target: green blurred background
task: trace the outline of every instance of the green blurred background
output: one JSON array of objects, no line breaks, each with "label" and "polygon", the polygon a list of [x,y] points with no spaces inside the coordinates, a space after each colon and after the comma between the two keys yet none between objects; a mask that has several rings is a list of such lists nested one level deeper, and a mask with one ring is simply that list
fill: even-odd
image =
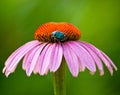
[{"label": "green blurred background", "polygon": [[73,78],[67,68],[66,73],[67,95],[120,95],[120,58],[120,4],[120,0],[0,0],[0,95],[53,95],[52,76],[50,73],[46,76],[40,77],[42,76],[32,74],[32,77],[27,77],[24,70],[23,72],[21,66],[22,60],[16,69],[15,73],[11,74],[7,79],[3,73],[2,75],[2,70],[4,66],[4,62],[11,53],[20,46],[29,41],[34,39],[34,32],[42,23],[51,22],[49,21],[61,22],[63,21],[72,23],[78,27],[82,31],[82,36],[81,40],[87,41],[93,44],[110,56],[110,57],[118,67],[118,71],[113,73],[115,74],[111,76],[105,66],[105,76],[100,76],[98,70],[94,76],[90,75],[88,69],[84,72],[79,74],[78,78]]}]

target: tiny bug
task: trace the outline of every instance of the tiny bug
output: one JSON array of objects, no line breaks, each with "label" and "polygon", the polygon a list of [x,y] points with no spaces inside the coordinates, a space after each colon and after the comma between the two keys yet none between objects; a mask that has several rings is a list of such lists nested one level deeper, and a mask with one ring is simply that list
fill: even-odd
[{"label": "tiny bug", "polygon": [[61,41],[59,42],[65,41],[65,34],[62,32],[57,30],[57,31],[52,32],[52,34],[53,42],[57,41],[57,42]]}]

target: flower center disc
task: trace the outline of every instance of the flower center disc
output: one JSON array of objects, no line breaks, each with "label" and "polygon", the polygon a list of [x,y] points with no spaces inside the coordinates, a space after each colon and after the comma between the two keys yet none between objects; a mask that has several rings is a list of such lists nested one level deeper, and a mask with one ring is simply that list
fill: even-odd
[{"label": "flower center disc", "polygon": [[70,40],[78,40],[80,38],[81,34],[78,28],[73,25],[69,23],[63,22],[58,23],[52,22],[48,22],[50,23],[46,23],[42,25],[36,30],[35,35],[35,39],[36,39],[43,42],[62,42]]}]

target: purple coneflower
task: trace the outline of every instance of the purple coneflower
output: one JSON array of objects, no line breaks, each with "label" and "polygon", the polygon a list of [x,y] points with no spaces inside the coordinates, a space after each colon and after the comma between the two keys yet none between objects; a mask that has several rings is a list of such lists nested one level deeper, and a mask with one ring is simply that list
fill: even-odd
[{"label": "purple coneflower", "polygon": [[19,48],[14,52],[10,55],[10,57],[6,60],[4,70],[3,68],[3,73],[8,77],[9,74],[15,71],[16,68],[20,60],[24,57],[22,67],[26,72],[27,76],[30,76],[32,72],[37,73],[41,74],[39,75],[44,75],[48,73],[48,71],[52,72],[56,72],[60,67],[63,59],[64,58],[72,75],[75,77],[77,77],[79,73],[80,72],[84,71],[86,67],[91,73],[95,73],[96,71],[96,66],[99,70],[101,75],[105,74],[104,73],[103,67],[103,63],[105,64],[112,76],[113,72],[113,67],[116,71],[117,69],[117,68],[113,63],[109,57],[103,52],[91,44],[87,42],[82,41],[78,41],[81,35],[80,31],[74,26],[71,24],[63,22],[61,23],[50,22],[40,26],[35,33],[35,38],[36,40],[31,41],[25,44]]}]

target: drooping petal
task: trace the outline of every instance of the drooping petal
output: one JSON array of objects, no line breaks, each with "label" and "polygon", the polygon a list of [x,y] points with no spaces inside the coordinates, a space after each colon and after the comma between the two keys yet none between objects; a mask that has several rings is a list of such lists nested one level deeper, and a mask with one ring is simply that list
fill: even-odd
[{"label": "drooping petal", "polygon": [[41,53],[40,57],[38,61],[40,61],[39,64],[39,74],[42,75],[47,74],[49,67],[51,58],[50,60],[51,56],[51,54],[53,46],[53,44],[49,44],[47,45],[46,46]]},{"label": "drooping petal", "polygon": [[79,63],[80,72],[86,71],[85,70],[85,65],[81,62],[79,58],[78,57]]},{"label": "drooping petal", "polygon": [[73,49],[73,50],[76,54],[81,62],[81,64],[82,62],[85,66],[86,67],[92,72],[90,73],[94,73],[96,70],[96,68],[95,63],[93,59],[86,49],[80,45],[80,43],[76,41],[70,41],[68,42],[70,46],[71,44],[71,46]]},{"label": "drooping petal", "polygon": [[26,47],[29,47],[33,45],[33,46],[39,44],[40,42],[36,40],[32,41],[31,41],[23,45],[13,52],[8,58],[5,63],[5,66],[9,64],[7,63],[11,64],[10,63],[19,52],[22,52],[20,51]]},{"label": "drooping petal", "polygon": [[53,46],[51,54],[51,56],[50,60],[51,58],[50,63],[50,70],[51,72],[55,72],[60,66],[62,59],[63,54],[63,50],[61,46],[61,44],[59,44],[55,43],[54,45],[53,43]]},{"label": "drooping petal", "polygon": [[[83,62],[82,63],[78,56],[77,56],[78,59],[78,64],[80,69],[80,72],[83,72],[85,70],[85,66]],[[65,44],[68,45],[68,47],[70,47],[72,49],[72,52],[75,52],[76,53],[77,51],[76,51],[76,48],[74,48],[74,46],[71,44],[69,42]],[[77,54],[76,54],[77,55]]]},{"label": "drooping petal", "polygon": [[39,67],[40,63],[39,65],[40,61],[40,55],[39,55],[35,66],[33,70],[34,75],[35,74],[39,73]]},{"label": "drooping petal", "polygon": [[116,71],[117,69],[117,68],[110,58],[103,52],[101,51],[102,54],[108,61],[114,68]]},{"label": "drooping petal", "polygon": [[[45,45],[46,45],[46,43],[44,43],[36,47],[36,49],[33,50],[31,54],[33,55],[31,57],[32,57],[32,60],[30,60],[31,61],[30,64],[28,63],[28,65],[26,69],[26,72],[28,76],[30,76],[34,68],[35,68],[35,65],[37,64],[37,60],[38,60],[38,58],[43,48],[44,48]],[[30,54],[29,54],[30,55]],[[29,60],[28,61],[29,61]]]},{"label": "drooping petal", "polygon": [[[110,58],[106,55],[104,55],[102,51],[101,51],[91,44],[86,42],[81,42],[85,44],[95,52],[104,63],[110,72],[112,76],[113,72],[112,65],[110,65],[114,63],[111,63],[109,59],[107,58]],[[117,69],[116,65],[115,68],[116,69]]]},{"label": "drooping petal", "polygon": [[30,50],[36,46],[40,44],[40,42],[35,40],[36,41],[32,41],[25,44],[19,48],[14,52],[12,54],[7,60],[5,63],[5,66],[3,70],[3,74],[5,71],[6,76],[8,76],[12,71],[13,73],[18,63],[24,55],[28,52],[30,51],[28,50]]},{"label": "drooping petal", "polygon": [[76,55],[72,49],[73,48],[69,47],[70,46],[66,43],[68,42],[62,44],[63,46],[63,53],[66,61],[68,65],[70,71],[74,77],[77,77],[79,72],[79,61]]},{"label": "drooping petal", "polygon": [[42,52],[46,46],[48,44],[46,43],[42,43],[42,47],[41,45],[40,48],[41,50],[39,55],[38,56],[35,66],[33,70],[34,75],[35,74],[39,73],[41,68],[40,69],[41,63],[42,65],[41,58],[40,57]]},{"label": "drooping petal", "polygon": [[36,52],[39,48],[39,46],[38,46],[34,48],[29,52],[27,53],[29,53],[27,59],[26,60],[26,64],[25,68],[27,76],[30,76],[30,69],[32,61]]},{"label": "drooping petal", "polygon": [[103,75],[104,73],[104,71],[102,63],[99,57],[97,57],[99,56],[95,54],[97,53],[93,53],[95,52],[88,47],[87,46],[86,44],[82,43],[80,43],[90,54],[94,60],[100,72],[100,75]]},{"label": "drooping petal", "polygon": [[28,61],[27,63],[29,55],[30,54],[32,50],[29,51],[29,52],[25,54],[22,65],[23,70],[26,70],[27,65]]}]

